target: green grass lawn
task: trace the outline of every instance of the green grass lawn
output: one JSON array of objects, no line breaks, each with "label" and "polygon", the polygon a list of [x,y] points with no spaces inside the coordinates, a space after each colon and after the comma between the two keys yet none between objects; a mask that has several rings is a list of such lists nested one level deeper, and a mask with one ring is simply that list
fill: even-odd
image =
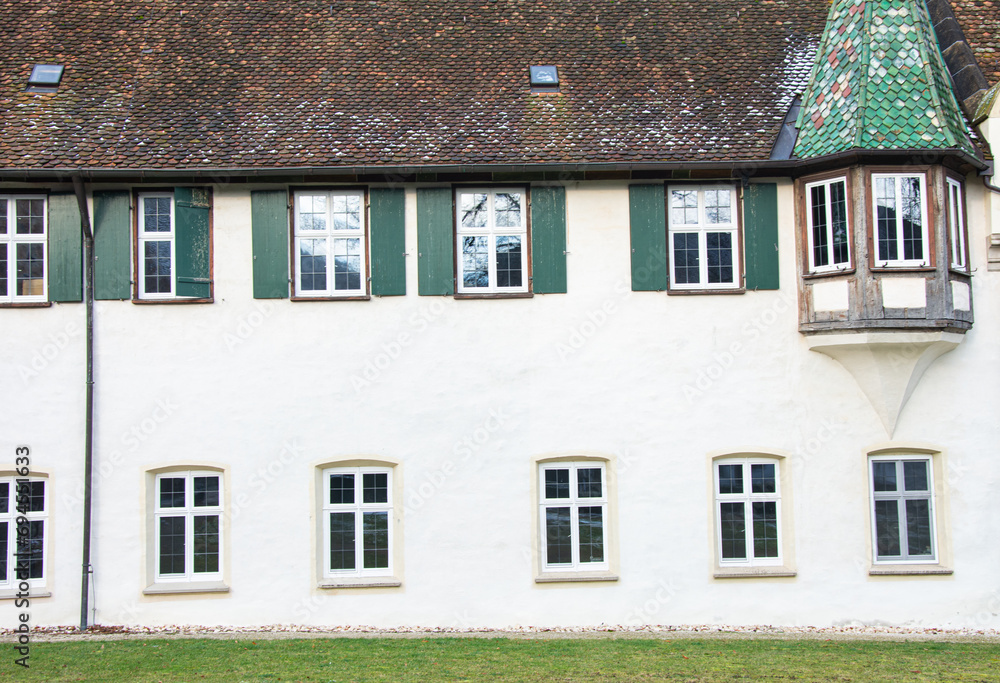
[{"label": "green grass lawn", "polygon": [[1000,681],[1000,643],[974,643],[796,640],[593,638],[511,639],[499,638],[347,638],[279,640],[154,639],[139,641],[32,642],[29,671],[15,665],[13,647],[4,643],[0,681],[223,681],[227,682],[326,681],[775,681]]}]

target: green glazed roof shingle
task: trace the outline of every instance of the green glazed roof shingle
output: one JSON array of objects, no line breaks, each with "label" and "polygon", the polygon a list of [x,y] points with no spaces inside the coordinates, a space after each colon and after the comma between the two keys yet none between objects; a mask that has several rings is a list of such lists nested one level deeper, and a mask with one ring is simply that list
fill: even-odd
[{"label": "green glazed roof shingle", "polygon": [[834,0],[816,59],[810,85],[805,94],[797,124],[799,131],[794,153],[797,158],[811,158],[854,149],[878,150],[959,149],[972,156],[976,154],[967,126],[956,101],[924,0]]}]

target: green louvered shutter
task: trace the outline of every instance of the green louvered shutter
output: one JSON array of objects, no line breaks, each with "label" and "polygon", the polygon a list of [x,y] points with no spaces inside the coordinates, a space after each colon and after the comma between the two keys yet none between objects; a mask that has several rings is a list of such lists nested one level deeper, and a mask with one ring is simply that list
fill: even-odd
[{"label": "green louvered shutter", "polygon": [[665,193],[663,184],[654,185],[634,185],[629,187],[631,249],[631,278],[633,291],[664,291],[667,287],[667,252],[665,206]]},{"label": "green louvered shutter", "polygon": [[773,183],[755,183],[748,186],[744,193],[744,226],[746,290],[775,290],[779,288],[778,231],[777,185]]},{"label": "green louvered shutter", "polygon": [[405,197],[403,189],[373,188],[370,192],[370,237],[372,294],[376,296],[399,296],[406,294],[405,271]]},{"label": "green louvered shutter", "polygon": [[49,196],[48,231],[48,284],[49,300],[55,302],[82,302],[83,261],[82,256],[82,227],[78,201],[75,194],[53,194]]},{"label": "green louvered shutter", "polygon": [[532,271],[532,287],[534,294],[567,293],[565,188],[561,187],[536,187],[531,189]]},{"label": "green louvered shutter", "polygon": [[289,266],[288,195],[285,190],[251,191],[253,271],[253,295],[255,299],[287,298],[289,289]]},{"label": "green louvered shutter", "polygon": [[418,261],[418,293],[423,296],[450,295],[454,294],[454,252],[452,206],[452,192],[450,188],[417,188]]},{"label": "green louvered shutter", "polygon": [[127,299],[131,298],[131,242],[130,219],[130,197],[128,191],[93,191],[93,218],[95,261],[95,299],[102,300]]},{"label": "green louvered shutter", "polygon": [[180,296],[206,299],[212,297],[210,227],[210,194],[207,188],[177,187],[175,191],[175,243],[176,265],[176,295]]}]

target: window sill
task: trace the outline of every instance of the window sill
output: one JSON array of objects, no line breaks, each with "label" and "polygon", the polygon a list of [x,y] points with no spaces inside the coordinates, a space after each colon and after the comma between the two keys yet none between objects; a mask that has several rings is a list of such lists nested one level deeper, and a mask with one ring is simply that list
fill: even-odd
[{"label": "window sill", "polygon": [[619,576],[610,572],[553,572],[543,574],[535,577],[534,582],[539,583],[585,582],[614,582],[619,581]]},{"label": "window sill", "polygon": [[320,581],[317,587],[321,589],[340,589],[363,588],[394,588],[402,586],[401,580],[395,577],[372,577],[368,578],[342,579],[329,579]]},{"label": "window sill", "polygon": [[175,298],[153,299],[143,299],[133,298],[131,303],[141,305],[158,305],[165,304],[169,305],[188,304],[209,304],[214,303],[214,298],[211,297],[207,298]]},{"label": "window sill", "polygon": [[16,590],[5,590],[0,593],[0,600],[8,600],[25,599],[48,598],[52,596],[51,592],[45,591],[35,593],[29,590],[28,594],[21,594]]},{"label": "window sill", "polygon": [[532,292],[493,293],[475,293],[465,292],[453,294],[453,298],[458,300],[467,299],[524,299],[534,297]]},{"label": "window sill", "polygon": [[197,582],[155,583],[143,590],[143,595],[189,594],[196,593],[228,593],[231,589],[223,582]]},{"label": "window sill", "polygon": [[809,272],[805,273],[801,276],[803,280],[816,280],[826,278],[849,275],[853,275],[857,272],[854,266],[842,270],[815,272]]},{"label": "window sill", "polygon": [[740,288],[696,289],[685,289],[667,288],[667,295],[679,295],[683,296],[690,295],[740,295],[745,294],[747,290],[741,287]]},{"label": "window sill", "polygon": [[760,567],[742,567],[734,567],[716,568],[713,577],[717,579],[742,578],[789,578],[797,576],[797,571],[784,566]]},{"label": "window sill", "polygon": [[45,308],[53,306],[51,302],[14,302],[10,303],[0,303],[0,308]]},{"label": "window sill", "polygon": [[901,265],[899,266],[872,266],[870,269],[871,272],[876,274],[893,273],[931,273],[936,272],[935,266],[923,266]]},{"label": "window sill", "polygon": [[949,268],[949,273],[952,275],[959,276],[964,280],[968,280],[972,278],[972,272],[968,270],[964,269],[957,268],[953,266]]},{"label": "window sill", "polygon": [[951,569],[937,565],[880,565],[871,567],[869,571],[869,576],[909,576],[932,575],[951,575],[955,572]]},{"label": "window sill", "polygon": [[372,298],[366,294],[364,295],[334,296],[309,296],[295,295],[290,297],[290,301],[297,302],[308,302],[321,301],[325,302],[334,301],[368,301]]}]

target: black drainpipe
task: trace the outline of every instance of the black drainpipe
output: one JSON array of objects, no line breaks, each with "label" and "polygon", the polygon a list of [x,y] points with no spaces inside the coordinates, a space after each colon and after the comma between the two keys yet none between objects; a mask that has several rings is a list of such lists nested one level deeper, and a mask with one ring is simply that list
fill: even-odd
[{"label": "black drainpipe", "polygon": [[85,261],[85,272],[86,340],[86,402],[84,498],[82,574],[80,632],[85,632],[88,625],[87,614],[91,564],[92,475],[93,463],[94,385],[93,379],[94,333],[94,269],[95,263],[94,240],[86,197],[86,192],[82,177],[78,174],[73,176],[73,185],[78,202],[84,239]]}]

